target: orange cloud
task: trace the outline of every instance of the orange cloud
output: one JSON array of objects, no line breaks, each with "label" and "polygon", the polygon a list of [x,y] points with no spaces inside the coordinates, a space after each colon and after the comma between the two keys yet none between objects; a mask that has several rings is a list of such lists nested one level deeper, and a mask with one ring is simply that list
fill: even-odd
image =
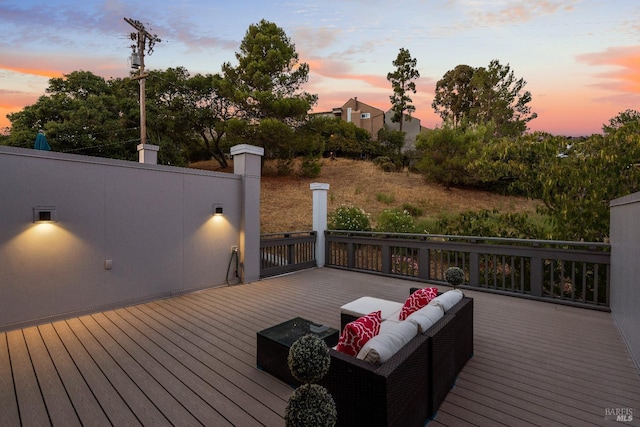
[{"label": "orange cloud", "polygon": [[614,70],[597,74],[596,75],[605,81],[596,85],[608,91],[614,91],[640,94],[640,54],[638,50],[640,46],[629,46],[627,47],[618,47],[610,48],[602,52],[591,53],[578,56],[576,60],[594,66],[603,66],[614,67]]},{"label": "orange cloud", "polygon": [[389,86],[389,82],[386,80],[386,76],[363,74],[356,74],[351,72],[350,68],[346,66],[344,61],[337,61],[329,59],[319,58],[313,58],[310,60],[306,61],[309,65],[311,73],[314,73],[323,77],[338,80],[354,80],[366,83],[371,86],[377,88],[385,88]]},{"label": "orange cloud", "polygon": [[32,68],[26,68],[11,66],[0,64],[0,69],[9,71],[21,74],[33,75],[42,77],[53,78],[62,77],[63,73],[58,70],[52,70]]}]

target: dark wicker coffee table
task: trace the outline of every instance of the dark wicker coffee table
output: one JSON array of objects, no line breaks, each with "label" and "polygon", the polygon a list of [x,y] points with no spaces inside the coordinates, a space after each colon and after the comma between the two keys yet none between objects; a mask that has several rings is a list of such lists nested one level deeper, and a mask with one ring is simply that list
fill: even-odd
[{"label": "dark wicker coffee table", "polygon": [[[305,335],[312,333],[323,339],[328,346],[332,347],[337,344],[339,337],[339,330],[323,326],[306,319],[297,317],[290,320],[261,331],[257,332],[257,364],[258,368],[269,373],[293,386],[300,385],[292,376],[288,367],[287,359],[290,347],[296,340]],[[323,327],[323,330],[319,332],[314,332],[310,329],[313,326]]]}]

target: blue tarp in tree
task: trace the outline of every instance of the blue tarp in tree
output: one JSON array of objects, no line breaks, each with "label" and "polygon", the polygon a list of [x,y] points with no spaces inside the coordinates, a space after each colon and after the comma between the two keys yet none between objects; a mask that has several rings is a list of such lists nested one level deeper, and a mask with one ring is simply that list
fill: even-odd
[{"label": "blue tarp in tree", "polygon": [[51,151],[51,148],[49,144],[43,131],[40,131],[37,136],[34,145],[34,149],[41,150]]}]

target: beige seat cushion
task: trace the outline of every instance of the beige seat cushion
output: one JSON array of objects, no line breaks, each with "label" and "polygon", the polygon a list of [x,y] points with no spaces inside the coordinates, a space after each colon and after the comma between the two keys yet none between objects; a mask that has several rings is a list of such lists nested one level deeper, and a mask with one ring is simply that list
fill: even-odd
[{"label": "beige seat cushion", "polygon": [[444,310],[441,304],[438,302],[431,301],[428,305],[420,309],[408,316],[408,318],[404,321],[411,322],[416,324],[420,333],[424,333],[426,331],[435,323],[444,316]]},{"label": "beige seat cushion", "polygon": [[397,320],[399,312],[402,309],[403,303],[396,302],[372,297],[365,296],[357,299],[351,302],[341,306],[341,313],[347,314],[358,318],[380,309],[382,320],[390,319]]},{"label": "beige seat cushion", "polygon": [[389,326],[383,330],[381,329],[380,333],[372,338],[362,347],[357,356],[358,359],[364,360],[370,363],[384,363],[409,342],[418,333],[418,329],[415,323],[403,321],[397,322],[382,322]]}]

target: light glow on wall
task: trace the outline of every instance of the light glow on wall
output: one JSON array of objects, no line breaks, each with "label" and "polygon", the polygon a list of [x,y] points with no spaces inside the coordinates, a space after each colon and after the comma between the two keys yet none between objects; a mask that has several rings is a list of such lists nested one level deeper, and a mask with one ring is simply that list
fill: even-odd
[{"label": "light glow on wall", "polygon": [[10,276],[15,275],[29,276],[36,271],[48,271],[52,280],[56,277],[58,271],[68,268],[69,262],[77,256],[79,252],[83,252],[88,250],[86,243],[58,223],[47,222],[31,224],[20,233],[0,247],[0,257],[5,258],[13,271],[5,271]]}]

